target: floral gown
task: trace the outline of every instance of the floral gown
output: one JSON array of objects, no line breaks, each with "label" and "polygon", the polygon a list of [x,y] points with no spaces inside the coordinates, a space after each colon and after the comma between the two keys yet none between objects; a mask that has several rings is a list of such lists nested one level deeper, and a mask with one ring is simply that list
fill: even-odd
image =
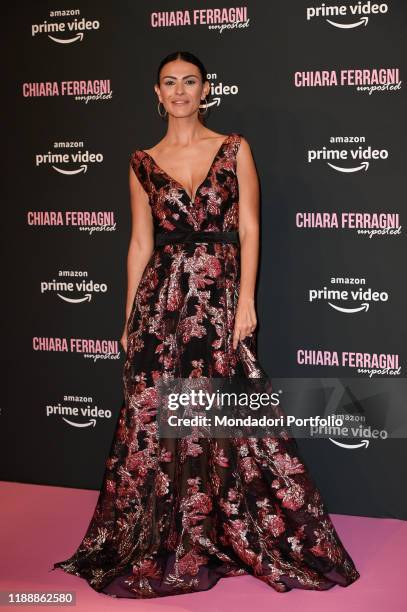
[{"label": "floral gown", "polygon": [[[157,435],[155,382],[161,377],[221,377],[232,376],[261,377],[264,373],[256,357],[255,335],[246,337],[234,351],[231,343],[239,289],[239,245],[230,242],[178,243],[156,246],[141,278],[127,324],[128,348],[123,373],[124,399],[106,466],[102,487],[92,519],[80,545],[70,558],[52,566],[86,579],[94,590],[114,597],[149,598],[202,591],[213,587],[220,578],[251,574],[281,593],[295,588],[325,590],[337,585],[346,587],[360,576],[338,535],[292,437],[164,440]],[[238,230],[239,196],[235,161],[242,135],[231,132],[222,143],[205,178],[192,199],[182,185],[161,169],[147,152],[137,149],[130,156],[130,164],[149,197],[156,233]]]}]

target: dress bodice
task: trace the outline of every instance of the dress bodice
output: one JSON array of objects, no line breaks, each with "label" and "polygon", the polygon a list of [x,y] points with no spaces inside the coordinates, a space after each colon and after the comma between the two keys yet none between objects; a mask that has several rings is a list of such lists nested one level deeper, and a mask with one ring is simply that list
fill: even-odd
[{"label": "dress bodice", "polygon": [[155,161],[152,156],[142,149],[135,150],[130,157],[131,166],[149,198],[156,232],[189,231],[229,231],[238,229],[238,197],[239,193],[236,169],[237,165],[236,157],[241,141],[241,134],[233,132],[225,138],[214,157],[205,178],[196,190],[192,198],[187,191],[179,182],[164,171]]}]

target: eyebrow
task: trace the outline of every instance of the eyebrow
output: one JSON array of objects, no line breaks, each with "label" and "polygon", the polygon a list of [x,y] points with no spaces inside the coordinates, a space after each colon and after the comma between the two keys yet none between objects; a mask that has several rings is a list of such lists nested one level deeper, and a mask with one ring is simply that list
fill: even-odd
[{"label": "eyebrow", "polygon": [[[185,76],[181,78],[183,78],[183,79],[191,77],[199,78],[198,75],[192,74],[188,75]],[[171,78],[176,79],[177,77],[169,75],[165,75],[167,76],[162,77],[163,79],[167,78]]]}]

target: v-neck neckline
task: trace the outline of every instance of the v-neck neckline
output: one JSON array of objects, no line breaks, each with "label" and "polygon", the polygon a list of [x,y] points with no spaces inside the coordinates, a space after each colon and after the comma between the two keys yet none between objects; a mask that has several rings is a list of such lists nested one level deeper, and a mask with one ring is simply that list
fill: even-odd
[{"label": "v-neck neckline", "polygon": [[158,170],[163,174],[171,181],[177,185],[188,197],[191,202],[195,202],[199,191],[208,178],[216,161],[230,137],[232,137],[230,133],[223,141],[217,151],[213,158],[205,177],[198,186],[193,197],[189,195],[189,193],[185,187],[176,179],[170,175],[162,168],[157,163],[153,157],[147,152],[141,149],[140,151],[144,154],[148,156],[152,161]]}]

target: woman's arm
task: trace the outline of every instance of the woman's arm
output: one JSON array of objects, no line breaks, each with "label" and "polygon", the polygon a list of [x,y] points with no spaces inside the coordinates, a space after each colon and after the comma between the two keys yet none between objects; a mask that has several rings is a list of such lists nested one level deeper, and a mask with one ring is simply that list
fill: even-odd
[{"label": "woman's arm", "polygon": [[256,329],[257,321],[255,309],[255,288],[258,265],[259,245],[259,186],[257,173],[250,147],[246,139],[242,137],[237,156],[237,173],[239,188],[239,231],[241,264],[240,287],[233,337],[233,349],[237,348],[238,341],[242,339]]},{"label": "woman's arm", "polygon": [[135,295],[144,270],[152,254],[154,247],[154,238],[153,221],[148,196],[141,184],[130,163],[129,172],[129,182],[131,215],[132,219],[131,234],[127,258],[127,290],[124,331],[121,341],[123,347],[127,352],[127,334],[126,332],[127,322],[130,315]]}]

